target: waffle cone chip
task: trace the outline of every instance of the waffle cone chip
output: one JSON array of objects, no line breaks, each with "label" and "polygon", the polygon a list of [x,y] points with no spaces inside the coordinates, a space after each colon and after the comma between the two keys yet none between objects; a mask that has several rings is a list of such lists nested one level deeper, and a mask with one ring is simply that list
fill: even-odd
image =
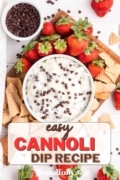
[{"label": "waffle cone chip", "polygon": [[112,32],[110,35],[109,40],[109,44],[112,45],[113,45],[120,42],[120,38],[114,33]]}]

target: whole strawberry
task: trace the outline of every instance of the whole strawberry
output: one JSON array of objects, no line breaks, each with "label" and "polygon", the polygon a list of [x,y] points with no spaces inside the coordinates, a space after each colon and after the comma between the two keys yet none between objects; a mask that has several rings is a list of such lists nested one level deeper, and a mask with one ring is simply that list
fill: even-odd
[{"label": "whole strawberry", "polygon": [[120,82],[116,84],[118,85],[117,86],[114,92],[113,93],[113,98],[116,110],[120,110]]},{"label": "whole strawberry", "polygon": [[32,41],[26,45],[23,49],[21,53],[21,55],[31,61],[33,61],[33,62],[38,60],[39,58],[39,56],[36,50],[36,47],[38,43],[38,41]]},{"label": "whole strawberry", "polygon": [[25,73],[29,70],[32,65],[32,63],[27,59],[23,57],[19,59],[18,60],[15,65],[14,67],[16,71],[16,73]]},{"label": "whole strawberry", "polygon": [[106,15],[112,6],[113,4],[113,0],[92,0],[91,2],[91,6],[95,12],[99,17],[102,17]]},{"label": "whole strawberry", "polygon": [[77,30],[75,29],[80,29],[78,30],[82,31],[87,34],[92,34],[93,32],[93,24],[92,26],[91,22],[89,22],[88,18],[83,19],[81,18],[79,19],[77,20],[79,21],[75,21],[73,27],[72,25],[72,30],[75,31]]},{"label": "whole strawberry", "polygon": [[67,48],[67,42],[63,39],[59,39],[55,41],[54,44],[54,49],[57,54],[62,54],[66,52]]},{"label": "whole strawberry", "polygon": [[87,67],[88,67],[88,69],[90,72],[92,76],[92,77],[96,77],[97,76],[102,72],[104,71],[104,67],[105,65],[103,60],[95,60],[91,62],[90,62]]},{"label": "whole strawberry", "polygon": [[119,180],[119,172],[115,169],[113,165],[109,164],[107,165],[105,165],[100,168],[97,173],[97,180]]},{"label": "whole strawberry", "polygon": [[40,57],[43,57],[49,55],[53,53],[53,46],[50,42],[46,41],[44,42],[39,42],[37,46],[37,51]]},{"label": "whole strawberry", "polygon": [[55,24],[55,26],[57,33],[63,36],[66,36],[70,34],[71,32],[71,28],[73,24],[73,20],[69,17],[62,16]]},{"label": "whole strawberry", "polygon": [[95,41],[90,41],[87,47],[84,52],[83,52],[78,55],[78,59],[83,63],[86,64],[92,61],[97,59],[99,55],[99,52],[98,47]]},{"label": "whole strawberry", "polygon": [[56,30],[55,32],[55,27],[53,23],[51,22],[44,22],[43,27],[41,31],[41,34],[45,36],[49,36],[55,34]]},{"label": "whole strawberry", "polygon": [[77,56],[81,53],[84,52],[85,48],[86,49],[88,45],[88,37],[87,35],[80,31],[78,32],[77,32],[71,35],[67,38],[68,48],[69,54],[73,56]]}]

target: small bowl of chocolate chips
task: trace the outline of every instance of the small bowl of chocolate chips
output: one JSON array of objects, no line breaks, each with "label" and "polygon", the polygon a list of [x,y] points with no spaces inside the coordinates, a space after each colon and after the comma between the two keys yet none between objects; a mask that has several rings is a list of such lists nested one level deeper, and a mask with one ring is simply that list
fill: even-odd
[{"label": "small bowl of chocolate chips", "polygon": [[4,30],[9,37],[15,40],[20,41],[26,41],[34,39],[40,34],[41,29],[43,25],[43,19],[40,7],[37,7],[37,6],[34,2],[22,0],[16,0],[9,2],[4,9],[2,13],[2,25]]}]

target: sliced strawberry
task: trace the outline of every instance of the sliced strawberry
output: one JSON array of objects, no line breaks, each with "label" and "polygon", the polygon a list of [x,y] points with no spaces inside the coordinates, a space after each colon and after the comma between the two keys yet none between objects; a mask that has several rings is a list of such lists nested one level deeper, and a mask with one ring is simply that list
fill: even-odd
[{"label": "sliced strawberry", "polygon": [[53,45],[49,42],[45,41],[47,42],[39,42],[37,47],[37,51],[39,55],[39,56],[43,57],[49,55],[53,53]]},{"label": "sliced strawberry", "polygon": [[108,165],[104,165],[98,170],[97,175],[97,180],[118,180],[119,176],[119,172],[115,169],[113,165],[109,164]]},{"label": "sliced strawberry", "polygon": [[77,56],[81,53],[85,51],[84,50],[87,48],[88,44],[88,36],[82,32],[79,31],[77,34],[77,32],[74,34],[70,35],[67,39],[68,46],[69,50],[69,53],[73,56]]},{"label": "sliced strawberry", "polygon": [[62,16],[55,24],[56,31],[61,35],[64,36],[69,35],[71,32],[71,28],[73,24],[73,20],[69,17]]},{"label": "sliced strawberry", "polygon": [[75,29],[80,29],[78,30],[82,31],[87,34],[92,34],[93,32],[93,26],[91,22],[89,22],[88,18],[83,19],[81,18],[79,19],[77,20],[79,21],[75,21],[73,27],[72,25],[72,30],[75,31],[77,30]]},{"label": "sliced strawberry", "polygon": [[92,76],[92,77],[96,77],[98,75],[103,71],[104,71],[104,68],[105,64],[103,60],[96,60],[92,61],[91,63],[89,63],[87,67],[88,67],[88,69],[90,72]]},{"label": "sliced strawberry", "polygon": [[93,10],[94,10],[97,15],[97,16],[102,17],[106,15],[109,11],[113,4],[113,0],[91,0],[91,6]]},{"label": "sliced strawberry", "polygon": [[54,24],[51,22],[44,22],[43,27],[41,31],[41,34],[47,36],[49,36],[55,34],[56,31],[55,28]]},{"label": "sliced strawberry", "polygon": [[90,41],[86,49],[85,50],[85,51],[78,55],[78,59],[83,63],[86,64],[92,61],[97,59],[99,55],[99,52],[98,47],[96,43],[97,42],[91,41]]},{"label": "sliced strawberry", "polygon": [[119,84],[118,82],[115,90],[113,94],[113,98],[116,110],[120,110],[120,81]]},{"label": "sliced strawberry", "polygon": [[39,59],[39,56],[36,50],[36,46],[38,43],[38,41],[32,41],[26,45],[23,49],[21,53],[21,55],[31,61],[35,61]]},{"label": "sliced strawberry", "polygon": [[32,65],[32,64],[28,59],[24,58],[20,58],[20,60],[19,58],[14,67],[16,69],[16,73],[23,73],[28,71]]},{"label": "sliced strawberry", "polygon": [[54,48],[56,53],[58,54],[62,54],[66,52],[67,48],[67,44],[65,40],[63,39],[59,39],[55,41],[54,44]]}]

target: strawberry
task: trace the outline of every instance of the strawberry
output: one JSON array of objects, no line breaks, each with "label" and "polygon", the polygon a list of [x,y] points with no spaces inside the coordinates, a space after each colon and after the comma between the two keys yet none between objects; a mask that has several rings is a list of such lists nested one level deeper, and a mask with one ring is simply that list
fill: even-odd
[{"label": "strawberry", "polygon": [[88,67],[88,69],[90,72],[93,78],[94,77],[95,77],[103,71],[104,71],[104,67],[105,65],[103,60],[96,60],[92,61],[91,63],[89,63],[87,67]]},{"label": "strawberry", "polygon": [[100,168],[97,173],[97,180],[118,180],[119,178],[119,172],[115,169],[113,165],[109,164],[107,165],[105,165]]},{"label": "strawberry", "polygon": [[35,171],[32,166],[27,165],[23,165],[25,166],[21,168],[18,170],[18,180],[39,180],[39,179]]},{"label": "strawberry", "polygon": [[71,28],[73,24],[73,20],[69,17],[61,16],[61,18],[55,23],[55,27],[57,32],[58,33],[63,36],[66,36],[70,34],[71,32]]},{"label": "strawberry", "polygon": [[49,55],[53,53],[53,46],[50,42],[46,41],[44,42],[39,42],[37,46],[37,51],[39,55],[39,56],[43,57]]},{"label": "strawberry", "polygon": [[81,17],[80,19],[77,20],[79,21],[75,21],[73,26],[72,27],[73,32],[74,30],[79,29],[81,31],[82,31],[87,34],[92,34],[93,32],[93,24],[92,26],[91,22],[88,21],[88,18],[85,18],[84,21]]},{"label": "strawberry", "polygon": [[97,45],[95,41],[90,41],[87,47],[84,52],[83,52],[78,55],[78,59],[83,63],[86,64],[98,58],[99,54],[98,46]]},{"label": "strawberry", "polygon": [[43,27],[41,31],[41,34],[45,36],[49,36],[55,34],[56,30],[55,32],[55,27],[53,23],[51,22],[44,22]]},{"label": "strawberry", "polygon": [[69,50],[69,53],[73,56],[77,56],[81,53],[87,48],[88,44],[88,36],[82,32],[77,32],[79,33],[75,32],[77,33],[70,35],[67,39],[68,46]]},{"label": "strawberry", "polygon": [[67,44],[65,40],[63,39],[59,39],[55,41],[54,44],[54,48],[56,53],[58,54],[62,54],[66,52],[67,48]]},{"label": "strawberry", "polygon": [[113,4],[113,0],[92,0],[91,2],[91,6],[97,15],[97,16],[102,17],[106,15],[112,6]]},{"label": "strawberry", "polygon": [[[62,180],[77,180],[79,176],[80,178],[82,176],[82,172],[81,167],[77,165],[71,165],[73,164],[69,165],[56,165],[56,169],[60,170],[59,171],[59,178]],[[67,174],[67,173],[67,169],[69,169],[68,173],[69,171],[69,174]]]},{"label": "strawberry", "polygon": [[36,50],[36,47],[38,43],[38,41],[32,41],[26,45],[23,49],[21,53],[21,55],[31,61],[35,61],[39,59],[39,56]]},{"label": "strawberry", "polygon": [[113,93],[113,98],[116,110],[120,110],[120,82],[116,84],[118,85],[117,86],[114,92]]},{"label": "strawberry", "polygon": [[32,65],[32,63],[27,59],[23,57],[23,58],[18,59],[18,60],[15,65],[14,68],[16,69],[16,73],[24,73],[28,71]]}]

